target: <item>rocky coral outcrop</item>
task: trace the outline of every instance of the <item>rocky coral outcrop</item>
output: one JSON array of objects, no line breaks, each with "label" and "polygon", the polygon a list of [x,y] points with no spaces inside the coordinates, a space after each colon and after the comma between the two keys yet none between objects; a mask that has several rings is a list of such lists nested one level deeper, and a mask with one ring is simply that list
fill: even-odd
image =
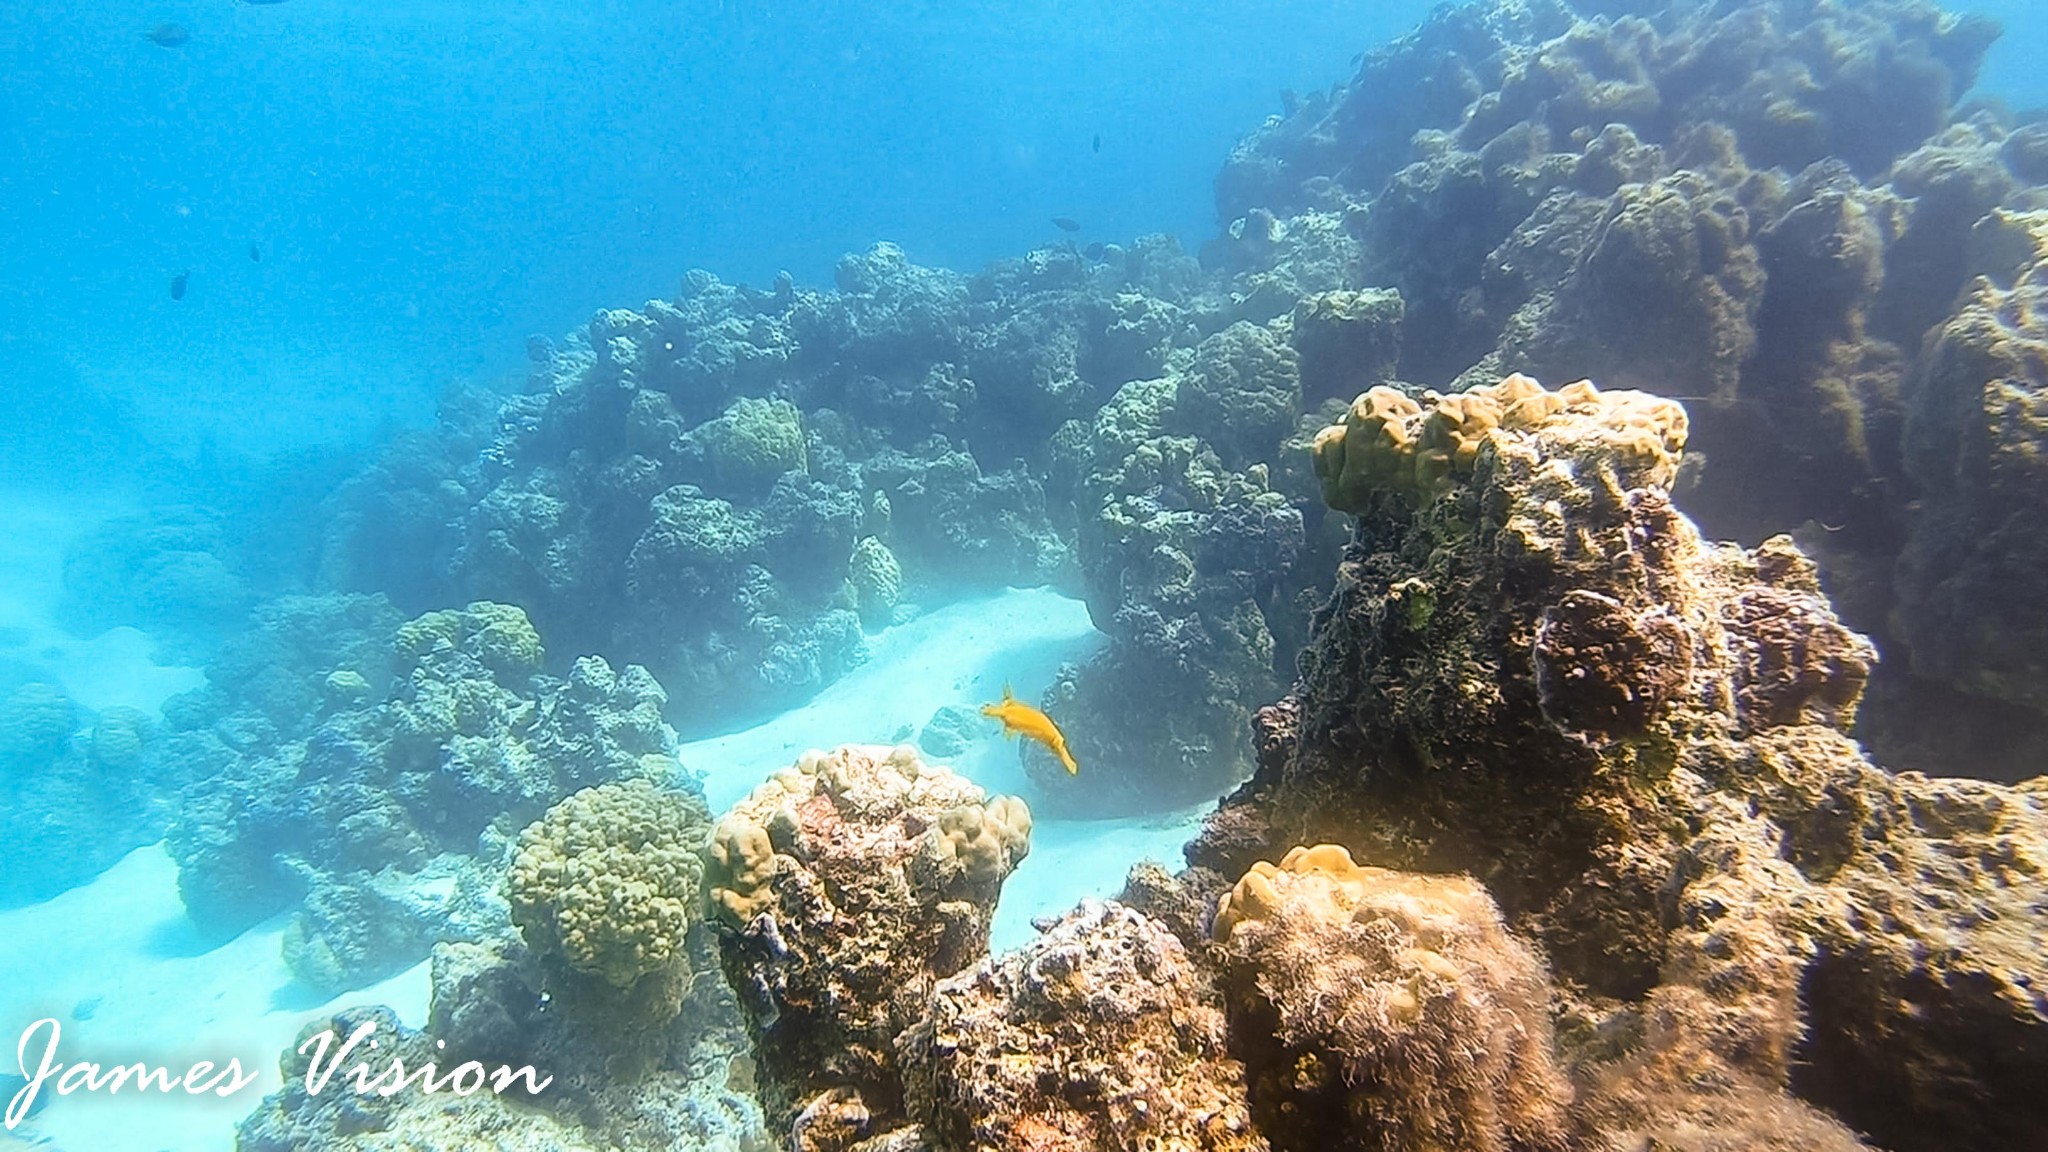
[{"label": "rocky coral outcrop", "polygon": [[[700,920],[699,853],[710,829],[701,799],[636,782],[588,789],[562,802],[524,832],[510,872],[490,874],[506,887],[524,942],[499,906],[475,942],[443,943],[432,954],[432,1008],[422,1029],[407,1028],[386,1008],[354,1008],[310,1023],[282,1060],[285,1084],[240,1124],[238,1147],[267,1152],[353,1152],[407,1146],[447,1149],[531,1149],[537,1152],[656,1152],[681,1146],[723,1152],[767,1152],[781,1146],[767,1136],[751,1093],[745,1037],[734,1000],[721,979],[691,977],[716,969],[716,954]],[[311,1058],[322,1053],[304,1042],[329,1031],[328,1057],[366,1024],[376,1027],[330,1080],[308,1082]],[[361,1092],[348,1065],[359,1059],[370,1068],[369,1080],[396,1072],[413,1078],[404,1090]],[[441,1089],[421,1091],[423,1073]]]},{"label": "rocky coral outcrop", "polygon": [[1819,8],[1794,0],[1746,4],[1480,3],[1444,7],[1413,34],[1367,54],[1345,85],[1295,102],[1238,146],[1216,185],[1239,293],[1317,258],[1279,251],[1282,240],[1346,222],[1321,257],[1349,269],[1331,291],[1396,290],[1404,313],[1397,360],[1374,385],[1406,380],[1454,392],[1517,372],[1656,391],[1690,403],[1695,453],[1680,499],[1712,534],[1752,541],[1796,529],[1825,571],[1844,618],[1899,656],[1879,668],[1863,736],[1891,764],[2018,780],[2048,746],[2048,710],[2029,700],[2042,676],[2021,657],[2030,625],[2000,629],[1970,604],[2025,602],[2032,535],[2004,531],[2026,469],[2007,463],[1970,473],[1956,430],[1974,421],[2025,459],[2023,412],[2039,383],[1977,351],[2034,340],[2021,282],[2035,258],[2019,221],[2042,204],[2039,131],[1992,106],[1961,104],[1997,27],[1920,0],[1877,0]]},{"label": "rocky coral outcrop", "polygon": [[1921,492],[1899,567],[1893,621],[1916,673],[1976,695],[2048,713],[2048,514],[2042,509],[2048,486],[2048,331],[2036,314],[2048,295],[2048,213],[2000,213],[1985,219],[1976,243],[1988,272],[1969,285],[1954,315],[1933,332],[1912,377],[1905,423],[1905,460]]},{"label": "rocky coral outcrop", "polygon": [[809,752],[719,819],[714,832],[705,880],[725,973],[743,1006],[754,1043],[763,1106],[774,1129],[793,1130],[799,1149],[843,1149],[906,1124],[903,1071],[895,1041],[924,1012],[939,981],[975,964],[986,953],[990,919],[1003,881],[1028,851],[1031,819],[1022,801],[994,796],[947,769],[924,763],[912,747],[845,746],[830,752]]},{"label": "rocky coral outcrop", "polygon": [[1249,1095],[1260,1129],[1278,1148],[1459,1149],[1481,1152],[1567,1147],[1566,1109],[1572,1090],[1552,1055],[1548,976],[1540,959],[1509,933],[1486,890],[1465,877],[1434,877],[1358,867],[1340,846],[1295,847],[1277,865],[1258,861],[1220,902],[1213,928],[1224,954],[1232,1034],[1251,1072]]},{"label": "rocky coral outcrop", "polygon": [[[1845,737],[1875,652],[1833,616],[1812,563],[1782,536],[1751,550],[1707,544],[1669,501],[1677,445],[1633,423],[1605,418],[1601,395],[1583,390],[1553,420],[1481,431],[1468,468],[1422,491],[1391,469],[1343,489],[1360,522],[1292,695],[1260,714],[1260,772],[1214,818],[1190,858],[1229,873],[1303,843],[1341,844],[1364,865],[1472,874],[1586,1000],[1586,1023],[1566,1031],[1582,1076],[1599,1077],[1592,1039],[1636,1027],[1661,1077],[1695,1114],[1744,1131],[1785,1087],[1891,1148],[2003,1147],[2041,1121],[2022,1085],[2048,1011],[2036,991],[2043,912],[2048,823],[2037,788],[1937,781],[1875,769]],[[1371,430],[1373,444],[1418,442],[1432,415],[1413,411]]]},{"label": "rocky coral outcrop", "polygon": [[932,1148],[1058,1148],[1134,1152],[1162,1148],[1246,1152],[1270,1147],[1253,1125],[1241,1069],[1226,1047],[1225,1015],[1210,976],[1162,924],[1114,902],[1087,901],[1018,950],[939,982],[926,1015],[898,1038],[908,1087],[908,1110]]},{"label": "rocky coral outcrop", "polygon": [[577,788],[637,776],[661,779],[673,774],[674,736],[661,719],[662,690],[642,668],[616,672],[600,658],[580,659],[564,681],[543,674],[541,640],[519,609],[485,602],[400,623],[388,605],[370,598],[285,601],[264,610],[262,627],[222,651],[204,688],[168,704],[164,758],[186,785],[167,839],[188,911],[207,932],[232,932],[296,904],[299,910],[286,937],[287,956],[302,981],[328,990],[354,986],[419,960],[437,938],[467,936],[493,886],[483,875],[518,828]]},{"label": "rocky coral outcrop", "polygon": [[0,908],[36,902],[92,879],[132,850],[155,840],[169,818],[170,783],[155,780],[143,767],[159,738],[155,720],[135,709],[115,706],[92,716],[55,685],[31,681],[0,696],[0,800],[8,814],[6,834],[0,837]]}]

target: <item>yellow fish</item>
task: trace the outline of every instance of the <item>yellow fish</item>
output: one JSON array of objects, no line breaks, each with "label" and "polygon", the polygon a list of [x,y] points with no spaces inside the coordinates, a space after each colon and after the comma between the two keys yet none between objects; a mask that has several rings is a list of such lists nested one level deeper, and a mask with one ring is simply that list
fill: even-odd
[{"label": "yellow fish", "polygon": [[1006,737],[1020,735],[1043,744],[1057,756],[1071,776],[1078,773],[1078,765],[1069,751],[1063,734],[1053,720],[1040,710],[1016,699],[1006,683],[1002,702],[982,705],[981,713],[1003,723]]}]

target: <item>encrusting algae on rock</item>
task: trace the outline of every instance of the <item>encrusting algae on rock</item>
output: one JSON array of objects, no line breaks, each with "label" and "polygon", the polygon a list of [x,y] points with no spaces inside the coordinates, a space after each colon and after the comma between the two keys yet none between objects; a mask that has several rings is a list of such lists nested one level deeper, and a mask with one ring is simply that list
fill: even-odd
[{"label": "encrusting algae on rock", "polygon": [[1260,860],[1221,901],[1211,930],[1222,952],[1235,1051],[1254,1069],[1249,1085],[1253,1115],[1276,1148],[1439,1149],[1485,1152],[1566,1148],[1566,1108],[1572,1092],[1552,1053],[1548,977],[1538,956],[1509,932],[1487,890],[1468,877],[1425,875],[1357,865],[1342,846],[1327,844],[1291,849],[1278,867]]},{"label": "encrusting algae on rock", "polygon": [[745,1009],[754,1043],[757,1081],[771,1126],[799,1132],[798,1149],[849,1148],[853,1132],[883,1131],[903,1115],[903,1085],[895,1038],[926,1009],[935,983],[985,956],[993,910],[1003,881],[1028,852],[1032,818],[1023,801],[994,796],[949,769],[923,762],[914,747],[852,746],[809,752],[762,784],[718,821],[705,877],[726,976]]},{"label": "encrusting algae on rock", "polygon": [[1312,442],[1315,470],[1326,504],[1338,511],[1362,513],[1374,492],[1392,492],[1409,501],[1425,500],[1443,490],[1454,478],[1470,474],[1489,431],[1533,434],[1555,424],[1598,426],[1622,467],[1639,474],[1639,483],[1669,488],[1689,433],[1685,408],[1673,401],[1634,390],[1603,391],[1584,380],[1551,392],[1526,375],[1514,374],[1499,382],[1448,395],[1425,391],[1421,403],[1392,387],[1377,386],[1356,398],[1341,421],[1322,429]]},{"label": "encrusting algae on rock", "polygon": [[[1258,715],[1259,772],[1213,814],[1187,856],[1210,874],[1238,875],[1301,844],[1336,843],[1372,866],[1468,874],[1484,884],[1508,925],[1542,947],[1558,978],[1558,1052],[1581,1086],[1572,1126],[1593,1147],[1857,1148],[1856,1128],[1881,1147],[1904,1149],[2025,1147],[2042,1129],[2041,1081],[2048,1015],[2040,940],[2048,938],[2048,817],[2038,782],[2011,787],[1884,771],[1848,737],[1877,652],[1835,616],[1813,563],[1785,536],[1749,548],[1708,542],[1671,501],[1682,421],[1590,389],[1533,427],[1484,427],[1467,464],[1417,465],[1424,427],[1452,428],[1450,417],[1410,411],[1333,430],[1324,447],[1346,476],[1353,436],[1389,465],[1332,494],[1359,519],[1290,694]],[[1234,892],[1225,922],[1275,902],[1284,869]]]}]

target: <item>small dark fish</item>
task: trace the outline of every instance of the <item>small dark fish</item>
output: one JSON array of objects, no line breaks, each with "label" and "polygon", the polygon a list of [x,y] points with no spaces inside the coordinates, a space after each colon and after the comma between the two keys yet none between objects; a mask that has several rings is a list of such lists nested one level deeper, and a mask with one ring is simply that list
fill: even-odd
[{"label": "small dark fish", "polygon": [[1092,145],[1093,151],[1099,154],[1102,148],[1102,140],[1100,134],[1093,135]]},{"label": "small dark fish", "polygon": [[181,300],[185,297],[189,279],[189,270],[175,274],[170,283],[170,295],[173,300]]},{"label": "small dark fish", "polygon": [[260,245],[256,243],[251,243],[248,249],[249,259],[253,262],[260,262],[262,259],[262,251]]},{"label": "small dark fish", "polygon": [[1070,233],[1077,233],[1082,229],[1079,222],[1072,218],[1062,216],[1052,218],[1051,222],[1060,230]]},{"label": "small dark fish", "polygon": [[189,31],[180,24],[166,22],[155,26],[145,37],[162,48],[176,48],[186,43],[190,38]]}]

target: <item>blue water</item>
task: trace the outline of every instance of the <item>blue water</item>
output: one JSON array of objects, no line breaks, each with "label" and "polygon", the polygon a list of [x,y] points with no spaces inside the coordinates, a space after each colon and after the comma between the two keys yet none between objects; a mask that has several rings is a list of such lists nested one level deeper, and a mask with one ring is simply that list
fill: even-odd
[{"label": "blue water", "polygon": [[[1214,4],[995,2],[862,4],[727,0],[383,4],[314,0],[253,7],[221,0],[7,4],[0,20],[0,361],[16,389],[56,400],[85,388],[130,408],[151,438],[190,453],[209,434],[243,452],[369,433],[387,418],[418,422],[448,379],[518,370],[526,335],[578,327],[593,310],[668,295],[691,266],[761,285],[785,268],[805,283],[827,283],[836,256],[886,237],[921,262],[965,269],[1058,237],[1052,216],[1081,220],[1084,240],[1172,230],[1193,246],[1215,230],[1208,183],[1233,140],[1279,106],[1281,90],[1320,87],[1348,75],[1350,56],[1416,22],[1429,6],[1419,0],[1228,0]],[[187,26],[190,42],[168,50],[144,38],[162,20]],[[171,276],[190,269],[187,298],[170,299]]]},{"label": "blue water", "polygon": [[[0,696],[25,680],[52,680],[92,712],[125,705],[147,712],[200,677],[133,629],[67,634],[55,604],[65,541],[103,517],[185,499],[244,512],[325,490],[399,430],[425,425],[451,383],[506,384],[525,373],[527,336],[576,330],[596,310],[671,296],[688,268],[763,287],[783,272],[824,287],[840,254],[892,239],[918,263],[965,271],[1066,237],[1054,217],[1080,222],[1079,243],[1170,231],[1193,253],[1219,230],[1211,183],[1233,144],[1298,93],[1348,79],[1358,54],[1422,20],[1434,0],[882,0],[428,0],[287,0],[13,0],[0,6],[0,535]],[[908,629],[808,713],[686,747],[683,763],[706,767],[720,809],[801,747],[847,739],[892,742],[944,701],[989,698],[1011,676],[1033,694],[1098,640],[1082,603],[1046,592],[1029,646],[946,632],[918,658]],[[1046,822],[1039,852],[1000,915],[998,944],[1024,939],[1032,916],[1071,905],[1077,887],[1111,888],[1132,853],[1172,856],[1189,814],[1148,826]],[[2018,108],[2048,105],[2048,3],[1980,0],[1956,6],[2006,23],[1977,91]],[[108,873],[107,890],[157,913],[177,899],[161,851],[145,848]],[[52,954],[40,972],[10,953],[20,987],[78,1000],[114,977]],[[298,1026],[281,1008],[243,1005],[218,1019],[262,1024],[247,1046],[268,1055]],[[972,754],[991,786],[1016,785],[1012,747],[995,743]],[[272,923],[241,980],[286,982]],[[111,1002],[102,1025],[154,1020],[168,1010],[138,994]],[[62,904],[19,923],[55,935],[71,913]],[[164,21],[185,26],[190,41],[163,48],[145,35]],[[931,700],[888,683],[916,672]],[[892,711],[872,703],[889,689],[913,699]]]}]

